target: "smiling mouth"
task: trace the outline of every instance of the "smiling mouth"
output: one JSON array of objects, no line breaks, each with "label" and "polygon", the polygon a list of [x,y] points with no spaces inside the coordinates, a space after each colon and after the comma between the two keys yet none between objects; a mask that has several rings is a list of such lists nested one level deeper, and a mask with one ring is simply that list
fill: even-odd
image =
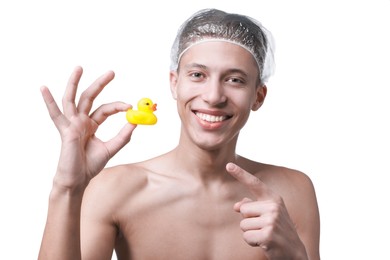
[{"label": "smiling mouth", "polygon": [[207,122],[212,123],[221,122],[230,118],[232,117],[230,116],[218,116],[206,114],[198,112],[195,112],[195,115],[202,120]]}]

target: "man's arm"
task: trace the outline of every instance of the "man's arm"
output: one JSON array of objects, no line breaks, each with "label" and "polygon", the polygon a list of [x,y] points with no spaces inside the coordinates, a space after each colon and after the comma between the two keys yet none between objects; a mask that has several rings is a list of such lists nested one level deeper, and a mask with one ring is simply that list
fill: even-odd
[{"label": "man's arm", "polygon": [[[303,185],[298,187],[307,190],[294,200],[303,207],[293,211],[298,212],[293,219],[299,219],[298,227],[293,221],[282,197],[277,194],[258,178],[244,170],[235,164],[229,163],[226,168],[229,173],[248,188],[257,200],[246,198],[234,205],[234,209],[242,215],[243,219],[240,224],[243,234],[244,240],[250,245],[262,248],[268,259],[302,259],[319,260],[319,219],[318,210],[313,189],[307,189],[308,184],[307,179],[303,182],[297,181]],[[310,205],[305,203],[310,201]],[[294,207],[299,205],[292,205]]]},{"label": "man's arm", "polygon": [[320,244],[320,218],[317,200],[314,187],[311,180],[307,176],[303,174],[299,176],[299,183],[300,191],[299,198],[295,199],[297,203],[293,205],[296,209],[295,211],[298,216],[291,216],[300,221],[296,224],[295,222],[297,231],[306,248],[307,254],[310,260],[320,260],[320,254],[319,250]]},{"label": "man's arm", "polygon": [[38,259],[54,259],[58,260],[65,259],[74,260],[81,259],[80,218],[81,206],[84,192],[90,180],[100,173],[107,163],[123,146],[129,142],[135,125],[126,124],[119,134],[107,142],[103,142],[94,135],[99,127],[110,115],[126,110],[132,106],[119,102],[102,105],[91,113],[93,101],[104,88],[114,77],[114,72],[108,72],[99,78],[81,94],[78,105],[75,101],[77,89],[83,70],[78,66],[72,74],[68,82],[64,96],[62,100],[63,110],[60,110],[48,88],[44,87],[41,89],[42,95],[48,109],[51,118],[60,133],[62,142],[60,156],[49,201],[48,215]]},{"label": "man's arm", "polygon": [[59,188],[54,185],[50,195],[47,220],[38,259],[75,259],[73,260],[81,259],[80,236],[80,213],[83,190],[76,191],[66,190]]}]

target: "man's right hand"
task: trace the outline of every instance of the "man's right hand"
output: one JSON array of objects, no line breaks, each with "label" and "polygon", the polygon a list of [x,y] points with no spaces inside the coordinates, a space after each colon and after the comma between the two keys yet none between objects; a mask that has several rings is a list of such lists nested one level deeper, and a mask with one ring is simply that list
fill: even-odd
[{"label": "man's right hand", "polygon": [[87,88],[81,95],[77,105],[75,99],[79,82],[83,71],[81,67],[76,67],[69,80],[62,102],[63,110],[60,110],[52,95],[47,87],[41,87],[42,95],[52,120],[59,131],[62,141],[60,157],[54,183],[57,187],[67,189],[84,189],[91,179],[99,173],[113,156],[130,141],[132,133],[136,126],[127,123],[117,135],[108,141],[104,142],[97,138],[95,134],[99,126],[110,116],[119,112],[124,112],[132,106],[121,102],[115,102],[102,105],[92,112],[91,111],[94,100],[104,88],[114,77],[114,72],[110,71],[100,77]]}]

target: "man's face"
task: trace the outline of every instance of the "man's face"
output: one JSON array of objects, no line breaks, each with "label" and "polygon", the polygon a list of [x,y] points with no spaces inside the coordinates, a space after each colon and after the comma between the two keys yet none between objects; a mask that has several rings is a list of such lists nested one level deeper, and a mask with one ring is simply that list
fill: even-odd
[{"label": "man's face", "polygon": [[265,97],[266,89],[259,86],[259,73],[257,65],[252,55],[242,47],[228,42],[214,41],[200,43],[193,46],[183,54],[179,66],[178,72],[171,72],[171,88],[173,97],[177,100],[178,113],[182,121],[182,126],[191,140],[202,147],[211,149],[221,147],[230,141],[237,138],[239,132],[246,122],[251,110],[257,110],[261,105]]}]

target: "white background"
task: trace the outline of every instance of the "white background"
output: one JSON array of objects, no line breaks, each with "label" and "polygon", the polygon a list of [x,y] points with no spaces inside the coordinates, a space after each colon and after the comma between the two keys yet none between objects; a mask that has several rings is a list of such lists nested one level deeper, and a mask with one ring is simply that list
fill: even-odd
[{"label": "white background", "polygon": [[[390,58],[390,0],[344,1],[211,1],[181,1],[175,4],[165,1],[61,1],[1,1],[0,6],[0,74],[1,80],[0,105],[1,113],[0,142],[1,146],[0,229],[1,238],[0,259],[36,259],[46,218],[48,196],[59,153],[60,138],[48,115],[39,91],[40,85],[47,85],[60,103],[69,74],[77,64],[83,66],[85,72],[79,88],[84,88],[96,78],[108,70],[114,70],[117,76],[97,100],[97,104],[119,100],[135,104],[141,96],[150,96],[158,105],[159,124],[152,127],[138,127],[131,142],[111,161],[110,165],[145,159],[173,148],[177,143],[180,124],[175,109],[175,103],[170,96],[168,80],[170,47],[179,25],[191,14],[201,8],[214,7],[227,11],[247,14],[261,21],[274,35],[276,42],[276,73],[268,85],[269,93],[262,109],[254,114],[242,132],[237,152],[254,160],[300,169],[310,176],[316,187],[322,221],[321,246],[322,259],[390,259],[388,247],[390,193],[388,188],[390,136],[389,118]],[[123,113],[110,118],[98,133],[104,140],[112,136],[126,123]]]}]

